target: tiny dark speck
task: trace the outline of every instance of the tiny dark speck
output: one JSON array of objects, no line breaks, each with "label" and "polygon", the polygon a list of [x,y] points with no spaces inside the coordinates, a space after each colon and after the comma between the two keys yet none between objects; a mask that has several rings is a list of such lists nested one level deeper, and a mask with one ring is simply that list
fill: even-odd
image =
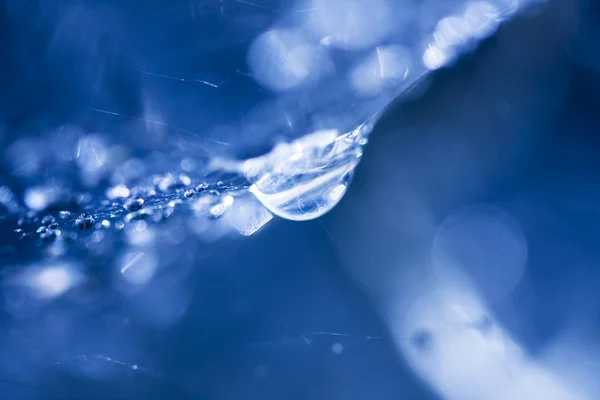
[{"label": "tiny dark speck", "polygon": [[422,352],[428,352],[432,350],[433,344],[433,336],[430,331],[424,330],[419,330],[412,335],[410,339],[411,344],[418,350]]}]

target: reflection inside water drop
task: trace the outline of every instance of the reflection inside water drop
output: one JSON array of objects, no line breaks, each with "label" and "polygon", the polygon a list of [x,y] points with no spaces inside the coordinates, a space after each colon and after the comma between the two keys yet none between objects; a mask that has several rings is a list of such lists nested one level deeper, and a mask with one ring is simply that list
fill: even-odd
[{"label": "reflection inside water drop", "polygon": [[294,221],[303,221],[317,218],[328,212],[341,200],[352,178],[354,169],[360,160],[362,149],[356,132],[340,136],[336,130],[316,132],[289,144],[278,145],[269,155],[246,161],[243,166],[247,178],[255,183],[248,189],[267,209],[277,216]]}]

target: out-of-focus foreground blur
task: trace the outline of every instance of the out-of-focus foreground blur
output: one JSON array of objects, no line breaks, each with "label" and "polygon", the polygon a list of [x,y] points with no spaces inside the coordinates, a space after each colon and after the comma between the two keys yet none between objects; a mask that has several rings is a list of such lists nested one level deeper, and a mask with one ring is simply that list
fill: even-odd
[{"label": "out-of-focus foreground blur", "polygon": [[170,1],[0,0],[0,399],[95,399],[328,400],[400,399],[481,400],[594,400],[600,398],[600,191],[596,171],[600,169],[600,6],[590,0],[177,0]]}]

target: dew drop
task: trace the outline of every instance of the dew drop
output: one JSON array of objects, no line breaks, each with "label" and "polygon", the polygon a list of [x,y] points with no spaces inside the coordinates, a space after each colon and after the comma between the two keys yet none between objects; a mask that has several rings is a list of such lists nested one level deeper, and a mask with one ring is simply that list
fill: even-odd
[{"label": "dew drop", "polygon": [[129,199],[124,205],[123,207],[127,210],[131,212],[139,211],[142,208],[145,200],[139,197]]},{"label": "dew drop", "polygon": [[50,242],[55,240],[57,236],[57,231],[49,230],[46,231],[40,234],[40,238],[46,242]]},{"label": "dew drop", "polygon": [[55,222],[55,218],[54,217],[50,215],[47,215],[43,217],[41,222],[42,222],[43,225],[48,226]]},{"label": "dew drop", "polygon": [[95,221],[93,217],[89,214],[84,213],[77,217],[75,221],[75,225],[78,229],[82,230],[86,230],[92,228],[94,224]]}]

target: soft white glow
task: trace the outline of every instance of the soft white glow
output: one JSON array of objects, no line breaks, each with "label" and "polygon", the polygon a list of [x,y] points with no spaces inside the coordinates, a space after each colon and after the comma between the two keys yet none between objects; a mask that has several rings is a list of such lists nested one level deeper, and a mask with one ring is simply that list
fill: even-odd
[{"label": "soft white glow", "polygon": [[426,67],[431,70],[435,70],[441,68],[453,60],[455,56],[453,52],[447,49],[440,48],[440,47],[434,44],[428,46],[423,55],[423,62]]},{"label": "soft white glow", "polygon": [[339,2],[328,0],[310,0],[304,5],[306,26],[320,38],[322,44],[352,50],[363,50],[378,44],[390,34],[394,23],[394,15],[390,6],[390,2],[386,0],[354,1]]},{"label": "soft white glow", "polygon": [[279,91],[287,90],[295,87],[310,79],[318,78],[323,69],[327,64],[327,56],[323,49],[311,44],[298,32],[290,30],[273,29],[264,33],[255,39],[248,52],[248,64],[252,77],[260,84],[272,90]]},{"label": "soft white glow", "polygon": [[231,226],[244,236],[251,236],[272,220],[272,214],[264,207],[254,199],[248,199],[236,202],[236,207],[233,207],[227,215],[227,220]]},{"label": "soft white glow", "polygon": [[153,277],[158,265],[156,257],[152,253],[131,251],[124,254],[121,258],[119,267],[121,276],[129,283],[136,285],[144,285]]},{"label": "soft white glow", "polygon": [[24,194],[24,199],[25,205],[29,208],[33,210],[39,211],[43,210],[51,204],[55,200],[57,196],[56,189],[52,187],[48,186],[34,186],[27,189]]},{"label": "soft white glow", "polygon": [[392,307],[389,311],[388,318],[397,345],[415,372],[445,400],[591,400],[581,389],[563,376],[555,374],[543,363],[529,357],[510,335],[504,329],[477,294],[473,286],[458,274],[452,278],[437,280],[427,287],[421,287],[422,295],[412,299],[405,308]]},{"label": "soft white glow", "polygon": [[439,228],[432,247],[432,256],[435,274],[441,279],[455,271],[460,271],[476,284],[486,299],[491,300],[496,300],[509,294],[521,280],[527,261],[527,242],[518,222],[507,213],[500,209],[489,206],[472,206],[455,212],[445,219]]},{"label": "soft white glow", "polygon": [[130,190],[123,184],[119,184],[107,190],[107,197],[112,200],[112,199],[121,198],[126,198],[130,196]]},{"label": "soft white glow", "polygon": [[329,195],[332,201],[337,201],[342,197],[345,192],[347,188],[347,186],[343,184],[339,184],[341,185],[337,185],[330,193]]},{"label": "soft white glow", "polygon": [[[442,67],[453,61],[459,53],[463,52],[469,49],[476,43],[494,33],[497,29],[503,16],[496,6],[491,3],[483,1],[474,1],[468,3],[463,15],[452,15],[441,19],[438,23],[435,30],[432,35],[433,40],[426,48],[423,55],[423,63],[429,69],[434,70]],[[507,13],[513,12],[511,8],[506,10]]]},{"label": "soft white glow", "polygon": [[59,264],[39,268],[35,267],[25,273],[22,279],[24,284],[29,288],[34,296],[43,299],[50,299],[58,297],[79,283],[82,279],[81,274],[71,266],[66,264]]},{"label": "soft white glow", "polygon": [[411,62],[409,52],[399,46],[379,46],[362,62],[354,68],[350,77],[352,86],[359,94],[366,95],[372,95],[376,94],[386,86],[392,87],[399,82],[407,78],[410,72],[409,63]]},{"label": "soft white glow", "polygon": [[472,37],[479,39],[483,39],[494,33],[497,29],[500,23],[501,16],[496,6],[489,2],[483,1],[470,2],[464,14],[464,19],[468,25]]}]

